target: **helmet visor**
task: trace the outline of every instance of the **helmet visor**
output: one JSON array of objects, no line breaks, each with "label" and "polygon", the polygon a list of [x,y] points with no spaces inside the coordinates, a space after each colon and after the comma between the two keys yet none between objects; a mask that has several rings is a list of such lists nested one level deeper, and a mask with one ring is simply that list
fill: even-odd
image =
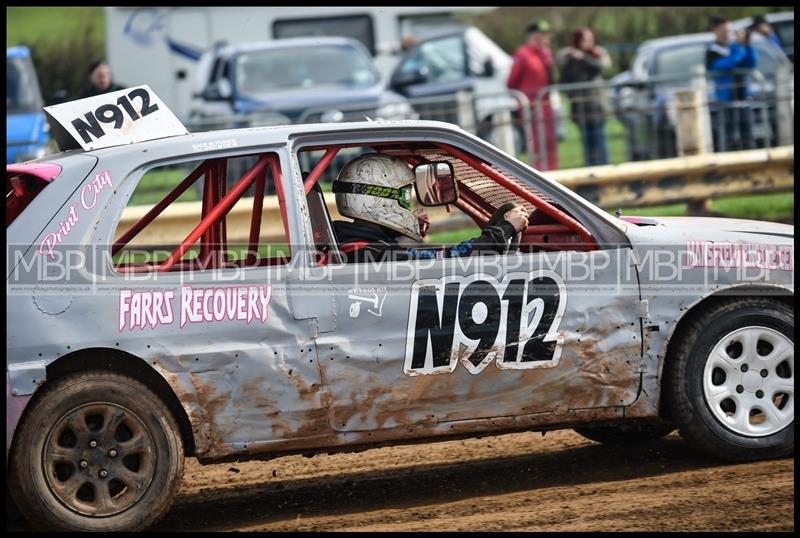
[{"label": "helmet visor", "polygon": [[412,191],[412,184],[397,188],[353,182],[343,182],[335,181],[332,186],[333,193],[341,193],[360,194],[374,196],[382,198],[397,200],[400,206],[406,209],[411,209]]}]

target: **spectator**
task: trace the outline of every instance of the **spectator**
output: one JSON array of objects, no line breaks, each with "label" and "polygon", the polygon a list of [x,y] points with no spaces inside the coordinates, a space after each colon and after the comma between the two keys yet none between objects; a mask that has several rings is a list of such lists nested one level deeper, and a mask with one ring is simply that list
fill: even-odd
[{"label": "spectator", "polygon": [[103,94],[123,89],[125,88],[113,82],[111,70],[107,62],[100,60],[92,63],[89,68],[88,75],[88,81],[79,94],[79,98],[85,98]]},{"label": "spectator", "polygon": [[597,83],[596,87],[574,90],[566,92],[570,99],[572,120],[577,124],[581,132],[585,166],[603,165],[608,163],[608,159],[604,127],[605,117],[608,112],[601,74],[602,70],[611,66],[610,56],[605,49],[596,45],[593,33],[589,28],[581,27],[573,33],[571,45],[559,51],[557,57],[562,83]]},{"label": "spectator", "polygon": [[760,33],[772,43],[780,49],[784,50],[780,39],[771,26],[766,20],[765,16],[761,15],[753,17],[753,23],[747,28],[751,33],[754,32]]},{"label": "spectator", "polygon": [[[534,167],[541,170],[558,168],[557,146],[553,114],[548,92],[540,97],[539,90],[553,83],[553,58],[551,49],[549,48],[550,26],[546,20],[530,23],[527,29],[527,41],[516,50],[512,67],[507,80],[507,87],[523,92],[530,99],[532,120],[532,150],[535,157]],[[539,117],[539,110],[536,105],[538,100],[541,104],[541,117]],[[542,141],[541,124],[544,128],[544,139]]]},{"label": "spectator", "polygon": [[715,41],[710,44],[706,51],[705,58],[706,69],[710,73],[715,85],[715,102],[711,106],[714,146],[716,151],[746,149],[750,148],[752,140],[751,132],[752,112],[748,102],[750,92],[746,74],[733,71],[755,68],[757,59],[754,48],[749,44],[750,34],[742,30],[737,31],[734,43],[730,42],[731,23],[726,19],[714,16],[711,22],[711,30],[715,36]]}]

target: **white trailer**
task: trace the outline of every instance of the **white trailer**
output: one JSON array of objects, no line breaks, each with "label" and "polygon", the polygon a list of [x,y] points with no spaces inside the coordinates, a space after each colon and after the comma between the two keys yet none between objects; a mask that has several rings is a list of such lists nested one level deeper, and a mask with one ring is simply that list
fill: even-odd
[{"label": "white trailer", "polygon": [[193,93],[202,91],[201,81],[195,81],[193,74],[199,52],[209,49],[217,42],[242,43],[290,37],[322,35],[342,35],[359,39],[373,55],[376,66],[384,77],[389,74],[397,61],[402,39],[408,36],[423,38],[459,25],[454,16],[457,12],[483,12],[495,9],[491,7],[419,7],[357,7],[106,7],[106,39],[107,57],[117,82],[127,86],[148,84],[179,117],[187,118]]}]

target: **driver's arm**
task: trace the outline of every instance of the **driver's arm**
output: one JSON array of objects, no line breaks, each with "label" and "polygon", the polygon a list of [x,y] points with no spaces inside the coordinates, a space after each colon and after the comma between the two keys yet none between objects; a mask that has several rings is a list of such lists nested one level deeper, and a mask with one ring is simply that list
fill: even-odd
[{"label": "driver's arm", "polygon": [[506,250],[508,243],[517,233],[523,231],[528,225],[528,212],[522,205],[516,205],[510,209],[506,206],[502,206],[489,221],[478,237],[466,240],[458,244],[443,250],[439,249],[426,249],[408,248],[407,252],[411,258],[428,259],[443,257],[458,257],[469,256],[476,253],[492,253],[503,254]]}]

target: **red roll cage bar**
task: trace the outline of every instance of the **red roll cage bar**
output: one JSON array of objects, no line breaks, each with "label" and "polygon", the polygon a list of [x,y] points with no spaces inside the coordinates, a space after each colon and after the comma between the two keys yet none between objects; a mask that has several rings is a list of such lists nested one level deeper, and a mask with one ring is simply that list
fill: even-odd
[{"label": "red roll cage bar", "polygon": [[[285,233],[289,237],[285,196],[278,157],[274,152],[259,155],[257,162],[241,176],[229,192],[225,193],[227,158],[206,159],[177,185],[112,245],[112,255],[117,253],[135,237],[205,173],[201,221],[184,239],[158,268],[159,273],[169,271],[202,236],[199,260],[215,269],[227,261],[227,252],[220,248],[228,242],[224,217],[255,181],[255,190],[248,242],[247,264],[255,263],[258,246],[266,178],[266,170],[269,165],[274,182]],[[472,155],[449,144],[434,142],[434,146],[459,159],[540,210],[558,223],[532,226],[524,234],[527,239],[546,234],[575,233],[592,247],[596,245],[594,238],[584,226],[561,210]],[[484,225],[495,209],[466,185],[459,182],[459,199],[455,204],[479,225]],[[361,144],[340,144],[331,146],[304,148],[302,152],[325,148],[325,153],[316,164],[304,182],[304,193],[309,192],[342,148],[357,146]],[[416,155],[402,154],[402,158],[413,165],[425,162],[424,158]],[[377,143],[373,147],[391,146],[397,148],[398,143]],[[413,151],[409,145],[400,145],[404,150]]]}]

